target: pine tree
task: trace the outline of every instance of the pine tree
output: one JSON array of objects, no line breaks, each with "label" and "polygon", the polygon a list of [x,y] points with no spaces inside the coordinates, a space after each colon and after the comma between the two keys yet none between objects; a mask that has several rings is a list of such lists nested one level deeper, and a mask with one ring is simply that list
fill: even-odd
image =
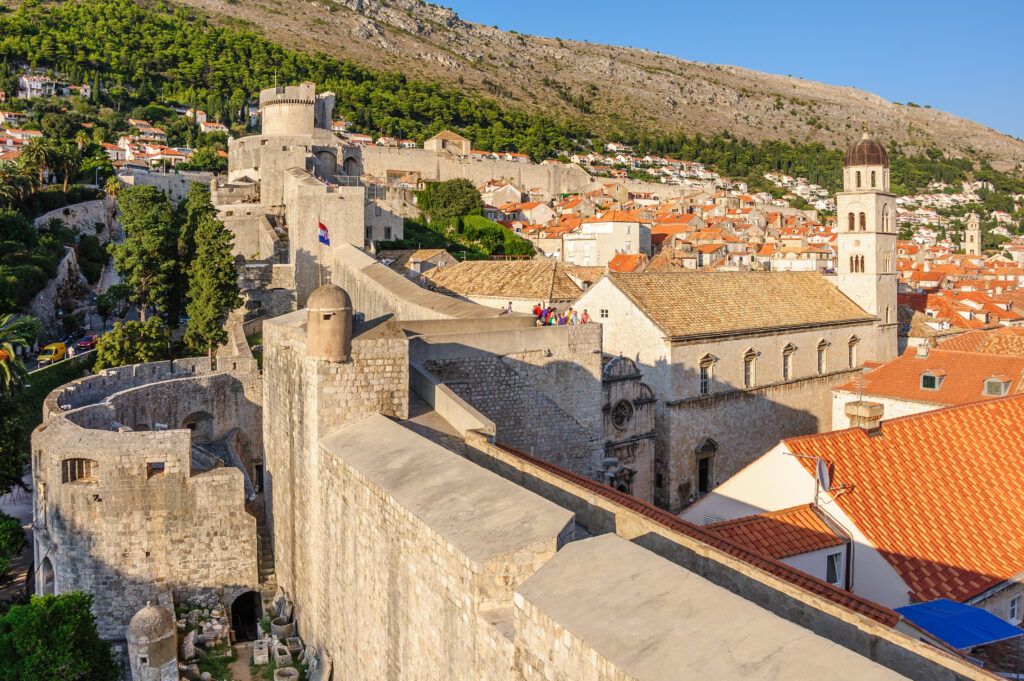
[{"label": "pine tree", "polygon": [[195,232],[196,256],[190,269],[189,302],[185,308],[189,317],[185,337],[186,344],[195,352],[207,351],[212,365],[214,348],[228,340],[223,324],[227,314],[241,303],[237,281],[237,274],[231,252],[234,235],[221,222],[211,215],[203,215]]},{"label": "pine tree", "polygon": [[128,187],[120,192],[118,203],[121,213],[120,220],[126,235],[125,241],[113,247],[115,267],[133,291],[131,300],[139,306],[141,319],[145,321],[147,308],[151,306],[162,312],[167,310],[173,289],[177,264],[177,234],[172,210],[167,197],[151,186]]}]

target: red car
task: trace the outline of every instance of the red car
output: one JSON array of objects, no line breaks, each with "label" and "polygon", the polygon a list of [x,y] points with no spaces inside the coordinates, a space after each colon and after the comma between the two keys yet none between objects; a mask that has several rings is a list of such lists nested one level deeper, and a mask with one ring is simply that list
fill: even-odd
[{"label": "red car", "polygon": [[79,351],[86,351],[94,349],[96,346],[99,336],[94,334],[85,335],[85,336],[76,343],[75,348]]}]

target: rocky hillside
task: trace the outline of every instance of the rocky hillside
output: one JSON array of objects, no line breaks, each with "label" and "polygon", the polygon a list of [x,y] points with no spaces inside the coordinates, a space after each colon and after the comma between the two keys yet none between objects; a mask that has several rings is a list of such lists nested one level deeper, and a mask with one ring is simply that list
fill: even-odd
[{"label": "rocky hillside", "polygon": [[687,61],[642,50],[523,35],[463,21],[455,12],[418,0],[175,0],[204,12],[214,23],[245,25],[288,47],[350,59],[370,68],[392,70],[499,98],[515,109],[541,109],[565,118],[584,118],[592,129],[612,138],[647,132],[676,131],[714,133],[725,130],[751,140],[818,141],[831,146],[844,146],[865,128],[881,140],[898,142],[907,151],[937,147],[951,154],[989,158],[998,170],[1024,166],[1024,142],[973,122],[937,110],[893,103],[868,92],[726,66]]}]

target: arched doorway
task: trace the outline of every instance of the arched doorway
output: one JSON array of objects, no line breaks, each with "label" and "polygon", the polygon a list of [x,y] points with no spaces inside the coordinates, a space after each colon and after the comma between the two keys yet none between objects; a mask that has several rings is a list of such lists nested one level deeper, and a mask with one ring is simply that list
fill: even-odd
[{"label": "arched doorway", "polygon": [[235,599],[231,607],[232,627],[235,632],[237,641],[251,641],[259,638],[259,626],[258,621],[262,614],[262,601],[259,593],[255,591],[249,591],[242,594]]},{"label": "arched doorway", "polygon": [[359,161],[354,157],[346,157],[343,163],[343,173],[348,176],[357,176],[361,175],[361,169]]},{"label": "arched doorway", "polygon": [[55,576],[53,566],[51,561],[48,557],[44,557],[40,565],[39,576],[39,582],[38,593],[41,595],[53,595],[55,592]]},{"label": "arched doorway", "polygon": [[213,438],[214,423],[212,414],[202,411],[198,411],[187,416],[182,422],[182,428],[186,428],[192,431],[192,441],[199,444],[206,444],[211,442]]}]

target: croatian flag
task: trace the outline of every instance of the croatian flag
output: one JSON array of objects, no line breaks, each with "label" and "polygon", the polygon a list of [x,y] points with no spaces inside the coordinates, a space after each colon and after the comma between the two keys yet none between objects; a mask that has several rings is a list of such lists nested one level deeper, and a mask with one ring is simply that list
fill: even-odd
[{"label": "croatian flag", "polygon": [[321,222],[318,221],[319,242],[326,245],[330,245],[330,240],[328,230],[326,226]]}]

